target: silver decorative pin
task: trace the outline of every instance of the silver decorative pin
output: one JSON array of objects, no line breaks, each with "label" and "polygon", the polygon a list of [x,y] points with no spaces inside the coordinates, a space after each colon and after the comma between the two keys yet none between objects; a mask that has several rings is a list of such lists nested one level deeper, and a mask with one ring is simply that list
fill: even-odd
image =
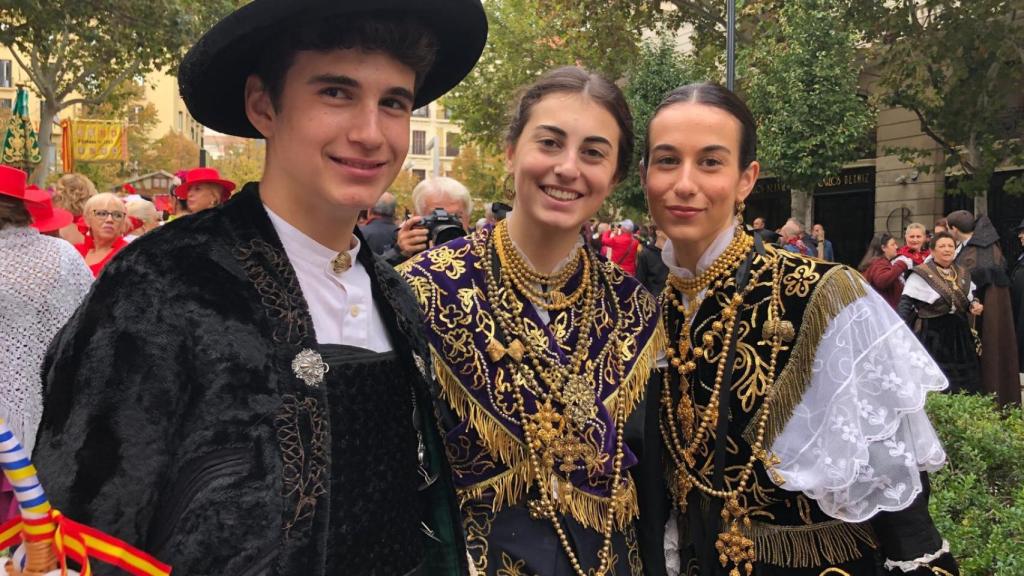
[{"label": "silver decorative pin", "polygon": [[414,363],[424,379],[430,381],[430,376],[427,369],[427,365],[424,359],[417,353],[413,353]]},{"label": "silver decorative pin", "polygon": [[308,386],[315,387],[323,383],[325,374],[329,371],[329,367],[323,360],[321,355],[316,351],[309,349],[304,349],[294,357],[291,366],[294,374]]}]

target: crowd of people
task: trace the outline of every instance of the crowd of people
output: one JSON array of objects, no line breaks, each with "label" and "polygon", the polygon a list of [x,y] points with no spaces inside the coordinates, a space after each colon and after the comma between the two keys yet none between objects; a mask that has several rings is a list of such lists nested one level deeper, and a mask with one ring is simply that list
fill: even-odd
[{"label": "crowd of people", "polygon": [[[926,248],[923,226],[908,226],[903,244],[883,234],[873,240],[860,272],[838,263],[823,227],[789,220],[775,233],[745,211],[759,174],[756,120],[739,96],[716,84],[689,84],[667,92],[641,135],[616,83],[578,67],[549,69],[511,98],[505,146],[510,204],[491,203],[474,223],[472,192],[451,177],[426,177],[412,192],[413,213],[399,219],[391,186],[406,159],[411,113],[457,86],[485,49],[487,23],[481,0],[397,0],[381,8],[355,2],[254,0],[230,15],[198,41],[178,68],[183,100],[199,123],[226,134],[267,140],[263,177],[239,188],[206,167],[183,172],[174,193],[181,211],[169,216],[129,188],[101,194],[80,174],[61,177],[53,194],[28,187],[23,171],[0,166],[0,317],[3,321],[0,412],[27,444],[54,506],[153,555],[183,574],[701,575],[956,575],[957,563],[928,513],[929,479],[947,458],[923,408],[926,394],[944,389],[994,392],[1005,402],[1020,402],[1012,308],[1024,271],[1008,273],[987,219],[953,212]],[[652,225],[596,220],[613,189],[630,173],[636,147]],[[16,514],[9,484],[0,513]]]}]

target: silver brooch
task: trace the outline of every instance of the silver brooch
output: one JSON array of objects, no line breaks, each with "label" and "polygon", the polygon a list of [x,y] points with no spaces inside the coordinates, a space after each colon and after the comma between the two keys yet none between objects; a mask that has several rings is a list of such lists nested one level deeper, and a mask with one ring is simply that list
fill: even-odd
[{"label": "silver brooch", "polygon": [[292,362],[291,366],[294,374],[308,386],[314,387],[323,383],[325,374],[329,371],[329,367],[323,360],[319,353],[310,349],[304,349],[296,355]]},{"label": "silver brooch", "polygon": [[427,369],[426,363],[422,357],[418,353],[413,353],[414,362],[421,374],[424,379],[429,381],[430,379]]}]

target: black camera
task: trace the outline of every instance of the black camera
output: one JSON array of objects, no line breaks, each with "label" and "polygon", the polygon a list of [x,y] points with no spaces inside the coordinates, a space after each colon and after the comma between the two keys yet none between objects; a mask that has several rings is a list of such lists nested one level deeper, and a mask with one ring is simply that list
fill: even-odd
[{"label": "black camera", "polygon": [[444,209],[436,208],[429,214],[422,219],[418,226],[428,229],[428,236],[431,246],[435,246],[466,235],[466,231],[459,217],[449,213]]}]

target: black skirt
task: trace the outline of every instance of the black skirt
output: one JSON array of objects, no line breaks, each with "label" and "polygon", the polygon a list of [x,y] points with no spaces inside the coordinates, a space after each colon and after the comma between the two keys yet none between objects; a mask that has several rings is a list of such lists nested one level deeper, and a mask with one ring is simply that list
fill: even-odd
[{"label": "black skirt", "polygon": [[952,393],[960,392],[981,393],[979,365],[975,342],[966,318],[959,314],[947,314],[936,318],[921,319],[918,337],[945,374],[950,384],[948,391]]}]

